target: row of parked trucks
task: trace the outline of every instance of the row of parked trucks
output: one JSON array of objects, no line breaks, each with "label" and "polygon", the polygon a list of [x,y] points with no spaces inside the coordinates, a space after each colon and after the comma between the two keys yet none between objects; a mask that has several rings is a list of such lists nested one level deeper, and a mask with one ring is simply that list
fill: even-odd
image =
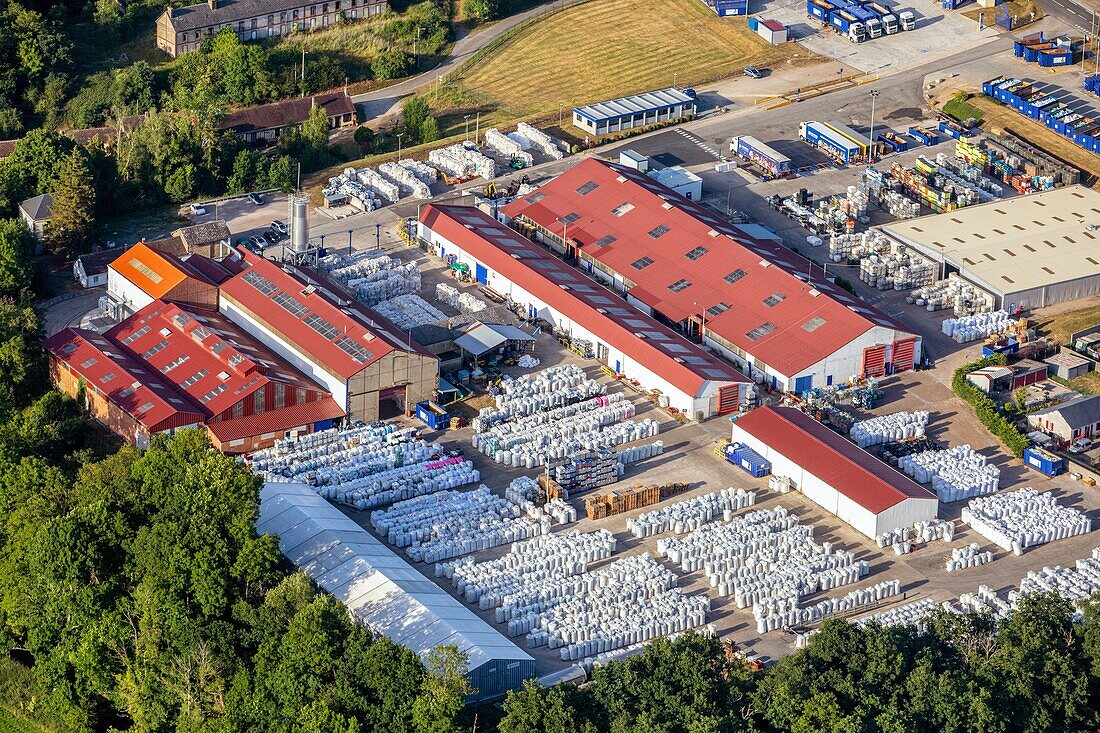
[{"label": "row of parked trucks", "polygon": [[914,30],[916,25],[914,12],[907,10],[896,13],[882,3],[873,1],[859,2],[852,0],[807,0],[806,9],[810,18],[816,20],[838,32],[846,35],[851,42],[858,43],[903,31]]}]

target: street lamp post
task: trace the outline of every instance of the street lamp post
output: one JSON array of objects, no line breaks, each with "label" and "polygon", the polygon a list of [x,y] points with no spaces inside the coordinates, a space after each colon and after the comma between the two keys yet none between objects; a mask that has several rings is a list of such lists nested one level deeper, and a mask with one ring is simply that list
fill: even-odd
[{"label": "street lamp post", "polygon": [[348,250],[349,257],[352,253],[352,241],[353,229],[349,229],[347,232],[349,237]]},{"label": "street lamp post", "polygon": [[402,138],[405,133],[401,132],[396,135],[398,142],[398,163],[401,159],[401,150]]},{"label": "street lamp post", "polygon": [[463,115],[465,127],[465,139],[468,143],[469,140],[468,131],[468,121],[470,114]]},{"label": "street lamp post", "polygon": [[874,137],[874,123],[875,103],[880,93],[877,89],[870,92],[872,101],[870,124],[870,145],[868,153],[868,164],[874,163],[874,152],[875,148]]},{"label": "street lamp post", "polygon": [[562,128],[563,109],[564,105],[563,103],[559,103],[559,130],[563,129]]},{"label": "street lamp post", "polygon": [[376,230],[376,249],[381,249],[380,242],[380,229],[381,225],[380,222],[375,224]]}]

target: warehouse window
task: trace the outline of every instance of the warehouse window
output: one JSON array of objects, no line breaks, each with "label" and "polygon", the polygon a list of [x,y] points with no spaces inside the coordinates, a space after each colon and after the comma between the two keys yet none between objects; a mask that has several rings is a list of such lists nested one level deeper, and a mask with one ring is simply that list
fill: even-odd
[{"label": "warehouse window", "polygon": [[765,306],[769,307],[773,307],[777,305],[784,300],[785,300],[786,296],[784,294],[776,292],[769,296],[762,301]]},{"label": "warehouse window", "polygon": [[101,383],[105,384],[111,381],[116,378],[116,374],[112,372],[107,374],[100,378]]},{"label": "warehouse window", "polygon": [[815,316],[802,325],[802,328],[808,332],[814,332],[826,323],[824,319],[818,316]]},{"label": "warehouse window", "polygon": [[633,204],[628,202],[625,202],[612,210],[612,214],[617,217],[621,217],[635,208]]},{"label": "warehouse window", "polygon": [[742,269],[738,269],[726,275],[724,279],[726,282],[731,284],[736,282],[745,276],[746,272]]},{"label": "warehouse window", "polygon": [[668,286],[669,290],[675,293],[681,292],[687,288],[692,284],[685,279],[681,279]]},{"label": "warehouse window", "polygon": [[545,198],[546,194],[541,192],[537,192],[530,195],[526,200],[525,198],[526,203],[532,204],[537,203]]},{"label": "warehouse window", "polygon": [[652,259],[648,257],[644,257],[634,262],[631,265],[634,269],[641,270],[653,263]]},{"label": "warehouse window", "polygon": [[81,367],[87,369],[93,365],[98,361],[93,357],[88,359],[81,363]]},{"label": "warehouse window", "polygon": [[598,184],[593,181],[588,181],[576,189],[576,192],[580,195],[585,195],[589,193],[598,187]]},{"label": "warehouse window", "polygon": [[699,246],[688,252],[685,255],[688,259],[693,261],[698,259],[708,251],[706,247]]},{"label": "warehouse window", "polygon": [[731,307],[729,304],[722,302],[711,307],[707,309],[706,313],[713,317],[717,316],[726,311]]},{"label": "warehouse window", "polygon": [[648,232],[648,234],[651,238],[658,239],[670,230],[666,225],[661,224],[656,227]]},{"label": "warehouse window", "polygon": [[276,410],[285,408],[286,385],[282,383],[276,382],[274,385],[274,408]]},{"label": "warehouse window", "polygon": [[253,396],[253,414],[259,414],[264,411],[265,401],[265,388],[262,387],[256,391]]},{"label": "warehouse window", "polygon": [[616,241],[616,237],[609,235],[605,235],[599,239],[594,242],[594,245],[598,247],[604,247],[609,245]]},{"label": "warehouse window", "polygon": [[336,338],[340,333],[339,329],[334,326],[325,319],[314,313],[305,319],[305,323],[316,332],[328,340]]},{"label": "warehouse window", "polygon": [[247,271],[242,277],[243,280],[251,285],[266,296],[271,295],[278,289],[273,283],[260,274],[254,271]]},{"label": "warehouse window", "polygon": [[185,362],[190,358],[188,354],[184,354],[179,357],[163,367],[162,367],[161,371],[166,374]]},{"label": "warehouse window", "polygon": [[571,224],[580,219],[580,215],[574,212],[573,212],[561,217],[560,217],[558,221],[566,225]]},{"label": "warehouse window", "polygon": [[296,317],[300,318],[308,312],[307,308],[292,296],[285,292],[281,292],[272,300]]},{"label": "warehouse window", "polygon": [[760,339],[776,330],[776,325],[770,322],[767,322],[747,333],[746,336],[751,340],[755,341]]}]

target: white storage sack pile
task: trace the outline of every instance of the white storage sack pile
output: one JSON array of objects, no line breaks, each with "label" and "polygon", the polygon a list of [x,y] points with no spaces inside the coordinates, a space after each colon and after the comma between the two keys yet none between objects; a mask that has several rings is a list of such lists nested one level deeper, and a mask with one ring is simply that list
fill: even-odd
[{"label": "white storage sack pile", "polygon": [[446,320],[446,315],[415,293],[407,293],[380,302],[374,305],[374,310],[402,330],[406,331],[428,323],[434,323]]},{"label": "white storage sack pile", "polygon": [[947,503],[994,493],[999,489],[1000,470],[987,462],[985,456],[971,449],[968,444],[944,450],[933,450],[900,457],[898,463],[899,469],[921,483],[931,483],[940,500]]},{"label": "white storage sack pile", "polygon": [[405,547],[407,555],[415,562],[437,563],[454,557],[548,533],[550,526],[549,517],[537,520],[522,516],[519,508],[505,499],[494,495],[487,487],[481,486],[476,490],[464,492],[447,491],[395,503],[389,510],[371,512],[370,520],[375,529],[397,547]]},{"label": "white storage sack pile", "polygon": [[989,551],[982,551],[976,542],[964,547],[952,549],[951,557],[947,559],[945,564],[947,572],[952,572],[993,562],[993,553]]},{"label": "white storage sack pile", "polygon": [[554,524],[565,524],[576,521],[577,517],[576,509],[561,499],[552,499],[542,506],[537,506],[533,500],[539,495],[539,487],[536,481],[526,476],[522,476],[513,480],[505,492],[505,498],[518,506],[531,518],[540,519],[544,516],[550,517]]},{"label": "white storage sack pile", "polygon": [[524,122],[520,122],[517,127],[517,131],[545,155],[555,160],[561,160],[564,156],[563,152],[559,149],[550,136],[538,129]]},{"label": "white storage sack pile", "polygon": [[626,524],[627,528],[635,538],[642,538],[670,532],[678,534],[694,531],[706,523],[718,518],[731,519],[733,513],[755,504],[757,492],[728,488],[721,491],[699,496],[672,504],[661,509],[644,513],[635,518],[629,518]]},{"label": "white storage sack pile", "polygon": [[959,343],[965,343],[984,338],[991,335],[1011,331],[1016,327],[1017,321],[1011,318],[1006,311],[1000,310],[990,313],[980,313],[970,316],[965,316],[945,319],[941,327],[942,333],[952,338]]},{"label": "white storage sack pile", "polygon": [[777,602],[767,610],[760,608],[760,614],[754,606],[756,616],[758,633],[780,630],[786,627],[815,623],[831,615],[847,613],[864,606],[870,605],[900,593],[900,581],[895,579],[882,582],[867,588],[855,589],[839,599],[827,598],[806,608],[795,608],[792,602]]},{"label": "white storage sack pile", "polygon": [[999,546],[1020,556],[1025,548],[1073,536],[1087,533],[1092,530],[1091,521],[1087,516],[1076,510],[1061,506],[1051,493],[1040,493],[1029,487],[1009,493],[978,498],[971,501],[962,513],[962,521]]},{"label": "white storage sack pile", "polygon": [[462,313],[473,314],[483,311],[488,307],[486,303],[464,290],[460,290],[446,283],[439,283],[436,287],[436,299],[440,302],[446,304]]},{"label": "white storage sack pile", "polygon": [[862,448],[884,443],[892,443],[924,436],[930,413],[923,411],[914,412],[898,412],[872,418],[854,423],[849,432],[850,437]]}]

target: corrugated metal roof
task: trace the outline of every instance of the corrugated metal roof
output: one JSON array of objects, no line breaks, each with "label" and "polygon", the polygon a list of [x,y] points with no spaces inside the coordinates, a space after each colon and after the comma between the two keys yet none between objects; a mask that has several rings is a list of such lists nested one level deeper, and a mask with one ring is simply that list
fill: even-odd
[{"label": "corrugated metal roof", "polygon": [[1093,395],[1074,398],[1055,406],[1033,412],[1032,416],[1059,415],[1070,427],[1075,429],[1095,424],[1100,422],[1100,395]]},{"label": "corrugated metal roof", "polygon": [[434,583],[423,576],[380,541],[303,485],[268,483],[262,491],[257,530],[265,534],[278,534],[282,553],[324,589],[346,604],[353,616],[367,626],[424,657],[438,645],[453,645],[467,655],[468,670],[474,670],[491,661],[532,661],[531,657]]},{"label": "corrugated metal roof", "polygon": [[907,499],[936,499],[935,495],[796,408],[761,407],[738,419],[734,425],[794,462],[870,512],[877,514]]},{"label": "corrugated metal roof", "polygon": [[[675,322],[714,308],[719,313],[706,316],[706,329],[749,353],[782,374],[792,376],[816,364],[878,325],[908,336],[900,325],[864,302],[826,281],[819,268],[813,272],[812,283],[805,282],[810,263],[774,241],[751,236],[752,231],[719,218],[697,203],[684,198],[639,171],[590,157],[538,189],[535,194],[518,199],[503,209],[508,217],[522,216],[553,232],[563,231],[562,217],[572,218],[567,234],[586,254],[636,284],[629,293]],[[755,335],[754,331],[767,323],[775,326],[765,335]],[[615,240],[602,247],[596,243],[609,236]]]},{"label": "corrugated metal roof", "polygon": [[44,345],[53,357],[64,363],[92,389],[99,392],[152,433],[167,429],[201,422],[205,416],[197,406],[180,394],[165,380],[110,340],[94,332],[71,328],[63,330],[46,340]]},{"label": "corrugated metal roof", "polygon": [[157,300],[105,333],[104,337],[117,343],[119,350],[129,352],[135,360],[143,362],[198,405],[208,418],[220,415],[238,402],[273,383],[281,382],[289,389],[303,389],[319,400],[325,391],[315,383],[310,381],[225,318],[214,312],[193,310],[186,311],[177,305]]},{"label": "corrugated metal roof", "polygon": [[214,436],[223,443],[234,440],[286,430],[342,417],[346,414],[332,397],[326,396],[314,401],[240,418],[208,423],[207,427]]},{"label": "corrugated metal roof", "polygon": [[666,89],[625,97],[575,108],[574,112],[594,121],[599,121],[616,118],[625,115],[639,113],[681,104],[693,104],[694,100],[678,88],[667,88]]},{"label": "corrugated metal roof", "polygon": [[245,270],[221,285],[221,296],[242,308],[299,351],[309,356],[333,374],[348,379],[396,348],[388,339],[379,337],[378,329],[367,328],[363,311],[352,304],[341,308],[326,297],[323,288],[313,284],[308,285],[274,263],[248,252],[244,254]]},{"label": "corrugated metal roof", "polygon": [[698,397],[704,390],[707,382],[726,384],[750,381],[729,365],[630,305],[582,272],[473,207],[430,204],[423,208],[420,219],[425,226],[461,248],[493,270],[582,326],[610,345],[652,370],[684,393]]}]

